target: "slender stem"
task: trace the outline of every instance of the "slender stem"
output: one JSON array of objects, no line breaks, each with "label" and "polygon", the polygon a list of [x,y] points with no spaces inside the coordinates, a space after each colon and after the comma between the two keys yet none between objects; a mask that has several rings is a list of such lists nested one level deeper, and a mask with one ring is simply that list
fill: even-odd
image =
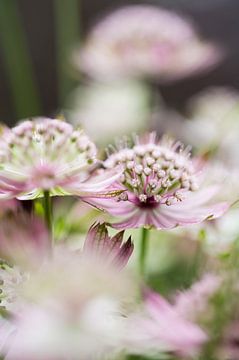
[{"label": "slender stem", "polygon": [[41,112],[41,103],[39,95],[39,90],[37,86],[34,69],[29,51],[29,49],[18,6],[18,1],[10,0],[0,0],[0,37],[3,55],[13,103],[14,103],[15,115],[19,118],[23,118],[29,116],[39,115]]},{"label": "slender stem", "polygon": [[66,98],[69,93],[74,87],[75,83],[71,77],[69,69],[70,65],[71,52],[76,44],[77,42],[79,45],[80,29],[80,4],[79,0],[54,0],[55,33],[56,39],[57,64],[58,78],[58,87],[60,104],[63,105]]},{"label": "slender stem", "polygon": [[144,276],[145,274],[145,264],[147,251],[148,243],[148,236],[149,232],[148,229],[147,229],[143,227],[142,229],[141,236],[141,240],[139,258],[139,272],[141,276]]},{"label": "slender stem", "polygon": [[53,232],[52,219],[52,205],[51,200],[50,193],[47,189],[47,191],[44,191],[43,204],[44,208],[44,212],[45,222],[48,229],[51,237],[52,237]]}]

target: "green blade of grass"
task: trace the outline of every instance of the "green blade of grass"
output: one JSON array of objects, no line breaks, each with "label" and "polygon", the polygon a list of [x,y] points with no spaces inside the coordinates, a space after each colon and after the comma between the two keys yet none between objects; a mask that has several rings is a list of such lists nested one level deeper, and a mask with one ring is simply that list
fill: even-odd
[{"label": "green blade of grass", "polygon": [[27,43],[18,10],[17,5],[17,1],[13,0],[0,0],[0,38],[6,69],[14,106],[15,113],[18,118],[24,118],[24,117],[37,115],[41,113],[41,106],[37,87],[35,82],[35,78]]},{"label": "green blade of grass", "polygon": [[60,105],[64,104],[66,97],[73,88],[75,81],[71,78],[69,69],[70,65],[70,59],[71,51],[76,43],[79,42],[80,14],[80,7],[79,0],[54,0],[55,8],[55,23],[56,45],[57,58],[58,80],[58,90]]}]

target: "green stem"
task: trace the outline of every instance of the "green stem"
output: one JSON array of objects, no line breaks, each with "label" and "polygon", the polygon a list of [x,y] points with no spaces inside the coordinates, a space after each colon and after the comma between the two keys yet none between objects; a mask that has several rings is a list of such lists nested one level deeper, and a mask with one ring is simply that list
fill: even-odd
[{"label": "green stem", "polygon": [[141,236],[141,240],[139,256],[139,272],[142,277],[144,277],[145,273],[145,264],[147,251],[148,243],[148,236],[149,232],[148,229],[147,229],[143,227],[142,230]]},{"label": "green stem", "polygon": [[55,31],[56,37],[57,66],[58,78],[58,87],[60,104],[63,105],[68,94],[74,87],[75,83],[71,77],[69,71],[70,66],[71,52],[76,44],[77,42],[79,45],[80,21],[80,5],[79,0],[54,0]]},{"label": "green stem", "polygon": [[46,191],[44,191],[43,203],[44,209],[44,213],[45,223],[49,231],[51,238],[53,234],[52,216],[52,205],[51,200],[50,193],[47,189]]},{"label": "green stem", "polygon": [[29,116],[39,115],[41,112],[41,102],[39,96],[39,90],[36,83],[34,69],[29,51],[28,45],[25,32],[23,28],[22,20],[19,13],[18,5],[18,1],[10,0],[0,0],[0,37],[4,60],[12,98],[16,115],[19,118],[23,118]]}]

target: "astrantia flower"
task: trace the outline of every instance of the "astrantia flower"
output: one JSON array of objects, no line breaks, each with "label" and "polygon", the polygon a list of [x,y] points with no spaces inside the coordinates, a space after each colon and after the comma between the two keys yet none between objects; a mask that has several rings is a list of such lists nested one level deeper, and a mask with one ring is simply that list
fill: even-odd
[{"label": "astrantia flower", "polygon": [[[7,353],[6,359],[18,360],[30,360],[34,359],[45,360],[89,359],[101,359],[108,354],[112,354],[121,350],[120,343],[122,338],[124,317],[121,312],[136,298],[136,285],[125,272],[120,271],[126,264],[133,250],[133,246],[130,239],[123,244],[123,231],[110,238],[105,225],[99,224],[92,227],[89,232],[83,249],[79,251],[73,251],[67,248],[67,244],[55,245],[50,255],[48,251],[49,243],[47,232],[38,224],[37,219],[17,213],[19,217],[19,224],[17,228],[13,214],[0,228],[0,256],[4,259],[0,271],[0,311],[6,311],[10,324],[14,330],[9,341],[9,327],[0,328],[2,339],[7,338],[2,347],[0,342],[0,352]],[[9,264],[5,263],[8,258]]]},{"label": "astrantia flower", "polygon": [[124,77],[141,76],[141,77],[150,76],[157,77],[162,80],[169,80],[184,76],[193,72],[204,69],[218,61],[219,55],[218,49],[209,43],[201,41],[191,25],[188,21],[172,12],[158,8],[159,7],[138,5],[125,7],[114,12],[93,28],[87,38],[84,46],[74,56],[75,65],[91,76],[102,80],[117,79]]},{"label": "astrantia flower", "polygon": [[130,237],[126,242],[122,243],[123,239],[124,231],[119,232],[115,236],[111,237],[109,236],[108,231],[104,223],[102,224],[97,224],[91,227],[87,235],[84,245],[83,251],[83,255],[86,255],[95,258],[99,261],[101,261],[106,264],[110,264],[119,268],[123,268],[127,263],[133,251],[134,247]]},{"label": "astrantia flower", "polygon": [[208,218],[215,218],[221,215],[229,206],[225,203],[207,206],[208,202],[218,189],[214,186],[200,189],[199,175],[196,163],[190,159],[190,153],[188,148],[183,148],[180,143],[171,141],[170,139],[164,138],[159,142],[156,141],[155,133],[136,140],[135,146],[131,147],[125,146],[109,156],[104,163],[106,169],[113,169],[120,163],[124,170],[121,180],[114,184],[114,188],[125,190],[118,198],[118,202],[115,200],[106,201],[102,199],[100,201],[92,199],[91,202],[98,206],[107,210],[111,215],[123,217],[123,221],[113,225],[117,228],[134,228],[144,226],[153,226],[159,229],[173,228],[179,225],[188,225],[200,222]]},{"label": "astrantia flower", "polygon": [[206,335],[199,326],[187,320],[168,302],[158,294],[149,291],[146,296],[143,308],[139,313],[134,314],[129,319],[129,326],[127,335],[129,346],[131,345],[132,352],[139,354],[155,355],[164,352],[172,352],[183,355],[193,355],[207,339]]},{"label": "astrantia flower", "polygon": [[46,259],[43,265],[36,271],[30,272],[29,277],[17,292],[25,305],[21,311],[12,317],[11,322],[17,328],[7,351],[7,359],[18,360],[31,360],[36,358],[40,360],[71,359],[102,359],[121,350],[121,342],[124,330],[123,323],[126,304],[133,302],[135,298],[135,286],[128,275],[121,271],[114,264],[108,263],[106,267],[102,260],[85,253],[71,252],[64,247],[58,247],[51,258]]},{"label": "astrantia flower", "polygon": [[193,321],[197,321],[203,318],[210,316],[209,306],[210,301],[213,296],[219,289],[222,283],[222,279],[218,276],[213,274],[206,274],[200,280],[195,283],[188,289],[178,294],[175,300],[175,308],[180,315],[189,320]]},{"label": "astrantia flower", "polygon": [[41,195],[44,190],[50,191],[52,195],[73,194],[81,195],[82,194],[103,192],[106,186],[110,184],[118,176],[117,171],[109,173],[104,177],[92,177],[89,181],[89,171],[93,168],[89,166],[96,162],[96,150],[95,146],[83,132],[75,129],[69,123],[55,119],[41,118],[37,118],[32,121],[28,120],[15,127],[5,136],[0,138],[1,144],[1,152],[0,161],[1,165],[0,176],[0,196],[4,198],[17,196],[22,199],[35,197]]}]

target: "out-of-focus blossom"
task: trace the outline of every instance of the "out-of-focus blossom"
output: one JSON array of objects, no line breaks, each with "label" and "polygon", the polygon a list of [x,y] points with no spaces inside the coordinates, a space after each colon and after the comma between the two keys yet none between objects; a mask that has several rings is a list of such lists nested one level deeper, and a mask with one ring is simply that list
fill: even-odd
[{"label": "out-of-focus blossom", "polygon": [[0,219],[0,257],[13,265],[17,265],[24,269],[26,268],[38,266],[43,262],[45,257],[49,255],[50,246],[50,238],[47,230],[42,220],[19,209],[5,214]]},{"label": "out-of-focus blossom", "polygon": [[155,355],[160,352],[172,352],[184,355],[192,355],[199,350],[200,346],[207,340],[207,336],[200,327],[184,318],[177,310],[177,309],[158,294],[151,292],[146,295],[146,297],[143,310],[129,319],[130,327],[127,336],[132,352],[140,354],[140,353],[144,353],[148,355]]},{"label": "out-of-focus blossom", "polygon": [[136,131],[145,130],[149,116],[149,110],[150,94],[148,88],[138,82],[127,81],[110,84],[92,84],[84,88],[77,90],[74,100],[74,110],[69,116],[72,122],[77,124],[80,123],[90,136],[99,144],[105,145],[110,142],[117,136],[121,136],[129,134]]},{"label": "out-of-focus blossom", "polygon": [[[3,260],[0,270],[0,310],[10,314],[9,322],[14,330],[8,342],[9,328],[0,326],[3,342],[0,352],[6,355],[6,359],[19,360],[35,360],[77,359],[102,359],[108,354],[113,354],[122,350],[123,327],[124,317],[127,313],[127,307],[136,300],[136,284],[122,269],[126,264],[133,250],[133,246],[130,239],[123,244],[123,231],[110,238],[106,226],[98,224],[92,227],[89,232],[82,251],[70,251],[66,245],[55,245],[50,255],[45,248],[49,247],[48,236],[35,219],[31,220],[30,215],[17,214],[20,221],[17,228],[14,215],[1,225],[0,247]],[[5,262],[9,258],[9,264]],[[11,264],[15,262],[17,266]]]},{"label": "out-of-focus blossom", "polygon": [[179,225],[187,225],[199,223],[206,219],[210,219],[219,217],[227,210],[228,206],[225,202],[212,205],[206,205],[219,189],[214,186],[200,189],[198,164],[190,159],[190,152],[188,148],[183,148],[179,142],[175,142],[167,138],[162,138],[160,142],[157,142],[155,134],[153,133],[141,138],[136,138],[136,144],[132,147],[122,144],[120,149],[116,152],[108,156],[104,164],[107,169],[113,169],[119,164],[124,167],[124,172],[119,181],[113,187],[126,190],[116,199],[107,201],[94,199],[88,200],[92,203],[106,210],[112,215],[123,217],[123,221],[113,225],[117,228],[134,228],[144,226],[153,226],[159,229],[168,229],[173,228]]},{"label": "out-of-focus blossom", "polygon": [[44,190],[50,191],[52,195],[74,194],[79,195],[83,194],[104,192],[106,186],[111,184],[119,175],[118,171],[110,172],[103,177],[102,175],[89,178],[89,173],[92,164],[96,163],[96,150],[95,146],[83,132],[75,129],[67,122],[54,119],[42,118],[37,118],[31,121],[27,120],[12,129],[7,136],[1,137],[1,145],[0,196],[4,198],[16,196],[22,199],[34,198],[41,195]]},{"label": "out-of-focus blossom", "polygon": [[[10,312],[13,314],[15,314],[21,310],[23,303],[18,290],[28,278],[28,274],[22,271],[19,267],[15,266],[11,266],[6,263],[2,262],[0,266],[0,310]],[[1,321],[0,326],[1,328]]]},{"label": "out-of-focus blossom", "polygon": [[239,149],[238,144],[239,122],[238,124],[239,106],[239,94],[235,90],[228,88],[222,88],[211,88],[193,97],[189,103],[190,119],[185,122],[183,126],[182,133],[186,141],[190,141],[197,149],[206,151],[215,150],[219,159],[231,165],[238,165],[238,159],[237,155]]},{"label": "out-of-focus blossom", "polygon": [[14,336],[16,329],[16,327],[7,319],[3,317],[1,317],[0,320],[0,354],[5,354],[11,344],[12,336]]},{"label": "out-of-focus blossom", "polygon": [[[121,318],[120,319],[118,304],[112,300],[103,298],[90,301],[86,304],[83,304],[81,310],[72,314],[67,314],[57,311],[55,312],[43,307],[30,307],[22,315],[17,324],[18,328],[15,338],[12,338],[11,345],[5,358],[9,360],[66,360],[70,359],[74,360],[83,359],[91,360],[113,358],[119,347],[118,340],[121,336],[123,330]],[[32,330],[37,328],[37,332]]]},{"label": "out-of-focus blossom", "polygon": [[30,273],[27,279],[17,290],[25,306],[11,319],[16,328],[15,336],[12,340],[7,353],[7,360],[28,360],[37,359],[41,360],[70,359],[100,359],[107,355],[122,350],[123,319],[128,304],[134,301],[135,285],[126,273],[119,271],[118,267],[109,262],[107,266],[98,258],[90,256],[85,250],[82,254],[69,251],[64,246],[55,249],[52,257],[46,259],[42,267]]},{"label": "out-of-focus blossom", "polygon": [[121,8],[107,17],[101,22],[95,26],[88,36],[82,49],[74,53],[74,62],[79,69],[84,71],[92,77],[103,80],[107,80],[124,77],[147,76],[157,78],[161,80],[169,80],[179,78],[198,71],[201,71],[215,64],[220,57],[218,48],[207,42],[201,41],[192,26],[190,22],[174,13],[157,7],[144,5],[138,5]]},{"label": "out-of-focus blossom", "polygon": [[206,274],[202,279],[197,282],[193,284],[191,288],[183,292],[179,293],[175,300],[175,308],[180,315],[185,318],[189,320],[194,321],[202,320],[204,316],[209,316],[210,312],[209,311],[209,304],[210,300],[215,293],[219,290],[222,280],[220,277],[213,274]]},{"label": "out-of-focus blossom", "polygon": [[92,256],[106,264],[110,263],[114,266],[122,268],[126,265],[133,251],[134,246],[133,245],[130,237],[126,242],[122,244],[123,240],[124,231],[121,231],[111,238],[108,233],[105,223],[101,224],[97,224],[92,226],[89,231],[85,242],[83,250],[83,255]]}]

